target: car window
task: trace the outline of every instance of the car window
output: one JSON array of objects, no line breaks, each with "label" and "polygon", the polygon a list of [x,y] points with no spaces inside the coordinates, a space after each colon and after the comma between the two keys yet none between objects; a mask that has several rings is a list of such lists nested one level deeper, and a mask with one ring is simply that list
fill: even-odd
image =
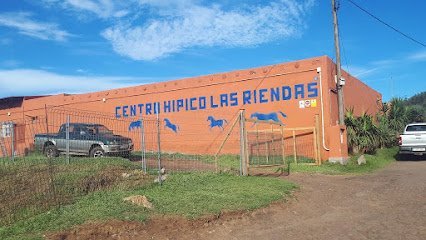
[{"label": "car window", "polygon": [[[66,132],[66,125],[62,125],[59,130],[59,133]],[[70,133],[74,131],[74,126],[72,125],[69,126],[69,131]]]},{"label": "car window", "polygon": [[87,132],[88,134],[93,135],[97,134],[96,130],[94,126],[88,126],[87,128]]},{"label": "car window", "polygon": [[407,132],[416,131],[426,131],[426,125],[410,125],[412,126],[407,126],[406,130]]}]

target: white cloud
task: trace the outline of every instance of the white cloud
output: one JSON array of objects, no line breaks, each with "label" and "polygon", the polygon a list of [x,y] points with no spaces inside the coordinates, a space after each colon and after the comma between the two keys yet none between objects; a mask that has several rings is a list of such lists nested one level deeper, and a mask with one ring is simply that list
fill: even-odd
[{"label": "white cloud", "polygon": [[0,70],[0,87],[1,85],[0,97],[47,94],[70,93],[77,93],[90,92],[125,87],[133,85],[136,85],[135,82],[145,82],[158,81],[158,79],[139,78],[133,77],[111,76],[92,76],[70,75],[63,75],[43,70],[27,69],[16,69],[12,70]]},{"label": "white cloud", "polygon": [[412,54],[407,57],[408,60],[417,61],[426,61],[426,51],[422,50],[424,51],[420,51]]},{"label": "white cloud", "polygon": [[352,75],[358,78],[366,77],[376,72],[380,69],[377,67],[370,67],[358,66],[350,65],[352,66],[348,66],[346,70]]},{"label": "white cloud", "polygon": [[42,0],[48,6],[58,5],[67,10],[73,10],[80,13],[87,13],[94,14],[98,17],[102,19],[113,18],[120,18],[126,16],[129,12],[131,8],[129,7],[134,0],[131,1],[127,0],[123,1],[105,0]]},{"label": "white cloud", "polygon": [[199,5],[190,0],[173,1],[175,4],[168,5],[166,1],[140,0],[140,4],[156,8],[157,14],[164,17],[147,21],[143,25],[118,24],[109,28],[102,32],[102,36],[111,42],[114,50],[118,53],[136,60],[155,60],[184,50],[191,47],[212,47],[216,46],[227,47],[239,47],[252,46],[276,40],[299,36],[305,26],[303,19],[313,4],[311,0],[300,3],[294,0],[278,0],[266,5],[254,5],[232,10],[224,10],[218,5],[205,6]]},{"label": "white cloud", "polygon": [[10,27],[18,30],[21,34],[40,39],[45,40],[64,41],[72,35],[66,31],[59,29],[58,25],[54,23],[50,23],[42,22],[31,19],[32,14],[27,12],[10,12],[6,13],[0,13],[0,26]]},{"label": "white cloud", "polygon": [[81,74],[86,73],[89,71],[82,69],[77,69],[76,72],[79,73],[83,73]]},{"label": "white cloud", "polygon": [[426,61],[426,51],[420,49],[420,51],[409,54],[399,58],[383,59],[369,62],[366,66],[352,66],[348,67],[349,72],[353,75],[357,77],[364,77],[369,76],[378,72],[393,68],[397,66],[405,64],[408,62],[419,62]]}]

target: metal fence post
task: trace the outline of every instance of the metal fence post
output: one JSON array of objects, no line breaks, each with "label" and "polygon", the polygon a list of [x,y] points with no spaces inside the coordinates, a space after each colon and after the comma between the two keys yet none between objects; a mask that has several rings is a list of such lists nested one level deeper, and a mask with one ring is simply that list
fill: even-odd
[{"label": "metal fence post", "polygon": [[48,122],[49,124],[48,117],[48,113],[47,106],[45,103],[45,115],[46,129],[46,133],[49,134],[49,127]]},{"label": "metal fence post", "polygon": [[142,114],[140,117],[141,127],[141,163],[144,174],[145,173],[147,172],[146,155],[145,138],[145,137],[144,120],[143,122]]},{"label": "metal fence post", "polygon": [[270,149],[268,135],[266,131],[265,132],[265,139],[266,155],[266,164],[269,164],[270,153]]},{"label": "metal fence post", "polygon": [[11,160],[14,161],[15,153],[15,131],[14,124],[15,123],[11,122],[9,124],[11,136]]},{"label": "metal fence post", "polygon": [[158,151],[157,155],[158,161],[158,174],[160,186],[162,184],[162,180],[161,163],[161,148],[160,131],[160,121],[159,114],[157,111],[157,137]]},{"label": "metal fence post", "polygon": [[296,137],[295,130],[292,131],[293,136],[292,134],[293,138],[293,151],[294,163],[298,164],[297,163],[297,157],[296,142]]},{"label": "metal fence post", "polygon": [[8,156],[7,150],[4,138],[3,126],[5,123],[0,122],[0,145],[2,157],[7,158]]},{"label": "metal fence post", "polygon": [[245,120],[245,110],[241,110],[240,113],[240,175],[247,176],[248,174],[248,163],[247,158],[248,160],[247,152],[248,154],[247,147],[246,137]]},{"label": "metal fence post", "polygon": [[71,116],[67,115],[66,120],[66,158],[67,164],[70,164],[70,138],[69,134],[70,122],[70,117]]}]

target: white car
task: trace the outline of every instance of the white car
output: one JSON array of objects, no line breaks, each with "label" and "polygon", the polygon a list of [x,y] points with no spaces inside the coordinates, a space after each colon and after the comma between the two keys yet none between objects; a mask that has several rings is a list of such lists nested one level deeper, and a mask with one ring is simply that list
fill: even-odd
[{"label": "white car", "polygon": [[399,140],[399,154],[426,155],[426,123],[414,123],[408,124],[405,128],[404,132],[400,135]]}]

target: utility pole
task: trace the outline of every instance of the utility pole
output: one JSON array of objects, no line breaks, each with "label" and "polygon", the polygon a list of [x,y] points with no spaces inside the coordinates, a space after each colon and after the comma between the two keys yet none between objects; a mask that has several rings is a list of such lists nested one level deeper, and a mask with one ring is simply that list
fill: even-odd
[{"label": "utility pole", "polygon": [[335,0],[331,0],[332,2],[333,23],[334,27],[334,39],[336,55],[336,60],[337,76],[336,83],[338,102],[338,108],[339,124],[342,125],[344,124],[344,106],[343,91],[344,79],[342,82],[341,66],[339,42],[338,20],[337,17],[337,9],[338,7]]}]

